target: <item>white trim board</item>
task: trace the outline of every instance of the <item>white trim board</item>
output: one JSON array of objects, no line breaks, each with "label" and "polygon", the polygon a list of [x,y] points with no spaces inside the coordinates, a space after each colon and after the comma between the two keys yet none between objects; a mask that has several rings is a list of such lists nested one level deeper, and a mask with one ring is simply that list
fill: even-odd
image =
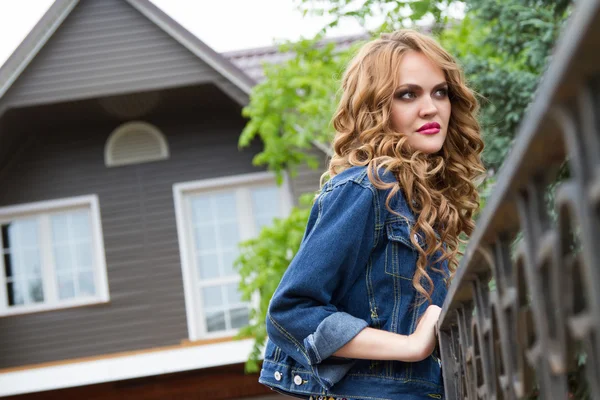
[{"label": "white trim board", "polygon": [[52,390],[145,377],[212,367],[241,363],[246,361],[253,345],[253,339],[194,346],[190,346],[178,349],[151,352],[133,355],[96,360],[10,372],[0,373],[0,397]]}]

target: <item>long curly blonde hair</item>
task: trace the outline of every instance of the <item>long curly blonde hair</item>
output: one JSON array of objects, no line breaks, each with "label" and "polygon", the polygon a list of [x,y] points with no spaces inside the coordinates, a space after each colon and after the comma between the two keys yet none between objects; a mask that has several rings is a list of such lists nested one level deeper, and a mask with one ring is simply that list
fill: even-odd
[{"label": "long curly blonde hair", "polygon": [[[430,303],[434,288],[427,266],[432,265],[431,270],[443,273],[431,263],[447,260],[452,276],[456,270],[462,233],[470,235],[474,228],[473,215],[479,206],[479,197],[474,181],[485,173],[480,157],[483,145],[477,120],[478,102],[472,91],[466,85],[462,71],[455,59],[432,38],[413,30],[403,29],[366,43],[350,62],[342,78],[341,98],[332,122],[336,133],[333,144],[334,152],[324,177],[332,177],[352,166],[367,166],[368,177],[376,188],[390,190],[386,203],[387,209],[397,214],[390,206],[391,200],[401,189],[416,218],[409,238],[419,253],[416,271],[413,277],[413,285]],[[394,131],[390,120],[394,93],[400,83],[398,69],[402,56],[409,51],[420,52],[443,70],[448,84],[451,112],[446,139],[440,151],[434,155],[410,149],[404,133]],[[391,172],[397,177],[396,182],[386,183],[379,177],[380,170]],[[426,243],[422,248],[415,239],[415,233],[423,235]],[[422,285],[428,283],[428,291]]]}]

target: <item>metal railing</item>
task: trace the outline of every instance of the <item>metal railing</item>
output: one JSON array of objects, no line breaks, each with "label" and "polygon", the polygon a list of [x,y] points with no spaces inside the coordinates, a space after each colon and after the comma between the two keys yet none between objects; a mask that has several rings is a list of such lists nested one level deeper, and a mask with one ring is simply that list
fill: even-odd
[{"label": "metal railing", "polygon": [[[514,399],[521,398],[566,399],[569,394],[569,376],[583,369],[590,398],[600,398],[600,26],[600,0],[579,0],[561,37],[532,104],[521,126],[513,148],[500,173],[495,188],[479,220],[448,294],[439,323],[439,340],[447,399]],[[548,207],[548,197],[554,198],[554,207]]]}]

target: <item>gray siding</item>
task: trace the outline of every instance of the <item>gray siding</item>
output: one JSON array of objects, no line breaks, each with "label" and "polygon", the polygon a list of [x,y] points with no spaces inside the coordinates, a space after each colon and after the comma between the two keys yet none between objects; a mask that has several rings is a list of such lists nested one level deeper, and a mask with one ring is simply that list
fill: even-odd
[{"label": "gray siding", "polygon": [[11,105],[37,104],[135,91],[185,85],[219,79],[220,75],[125,1],[119,0],[82,0],[75,8],[9,90],[3,101]]},{"label": "gray siding", "polygon": [[181,116],[168,120],[149,120],[161,129],[168,139],[171,156],[169,160],[115,168],[105,168],[103,158],[105,141],[116,124],[96,124],[93,128],[80,126],[52,132],[40,132],[30,148],[19,157],[0,178],[0,206],[90,194],[99,195],[111,300],[109,304],[0,318],[0,368],[176,344],[188,337],[172,189],[174,183],[257,171],[251,162],[259,147],[238,151],[237,141],[244,124],[242,118],[230,113],[222,115],[196,115],[187,121],[205,121],[185,123]]}]

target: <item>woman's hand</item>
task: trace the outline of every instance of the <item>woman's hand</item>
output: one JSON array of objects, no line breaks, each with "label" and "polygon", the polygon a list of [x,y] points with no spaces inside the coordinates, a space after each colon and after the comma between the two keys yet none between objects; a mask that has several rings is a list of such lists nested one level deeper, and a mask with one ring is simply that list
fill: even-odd
[{"label": "woman's hand", "polygon": [[441,311],[441,307],[434,305],[430,305],[425,312],[419,321],[415,330],[415,332],[408,337],[410,345],[414,349],[416,359],[413,361],[419,361],[423,360],[432,354],[437,342],[436,330],[436,324],[439,318]]}]

